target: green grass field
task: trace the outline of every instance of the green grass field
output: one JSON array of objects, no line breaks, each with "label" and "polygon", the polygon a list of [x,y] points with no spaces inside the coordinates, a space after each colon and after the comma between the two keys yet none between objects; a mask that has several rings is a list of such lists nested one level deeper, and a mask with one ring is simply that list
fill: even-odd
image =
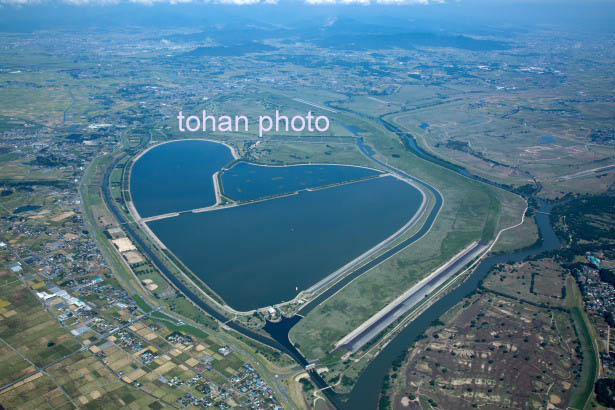
[{"label": "green grass field", "polygon": [[568,288],[571,290],[569,298],[570,308],[570,313],[574,323],[579,341],[583,360],[581,375],[578,386],[573,393],[568,406],[578,409],[583,409],[588,408],[590,400],[594,391],[594,384],[597,376],[598,360],[595,343],[594,342],[595,338],[592,334],[591,325],[584,310],[582,297],[577,285],[570,279]]},{"label": "green grass field", "polygon": [[68,354],[75,352],[80,348],[80,344],[46,311],[42,308],[41,304],[32,293],[19,282],[14,282],[7,285],[0,287],[0,298],[11,303],[6,307],[18,313],[0,321],[0,338],[15,348],[19,353],[38,366],[46,365]]},{"label": "green grass field", "polygon": [[[341,120],[365,130],[363,135],[385,161],[437,187],[445,198],[442,209],[430,232],[423,238],[395,256],[358,278],[334,296],[310,312],[291,332],[291,338],[310,359],[324,358],[336,342],[400,294],[434,270],[471,242],[477,240],[492,240],[500,229],[520,222],[521,213],[525,208],[525,202],[519,197],[458,175],[450,171],[422,160],[405,150],[400,141],[376,123],[344,113]],[[523,242],[509,240],[511,246],[522,246]]]}]

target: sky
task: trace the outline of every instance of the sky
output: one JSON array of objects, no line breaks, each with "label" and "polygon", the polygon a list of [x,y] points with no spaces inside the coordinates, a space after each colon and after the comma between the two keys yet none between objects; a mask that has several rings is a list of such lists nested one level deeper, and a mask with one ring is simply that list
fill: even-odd
[{"label": "sky", "polygon": [[[149,5],[154,5],[162,3],[171,4],[196,3],[213,4],[253,5],[258,4],[277,5],[280,1],[285,2],[285,0],[0,0],[0,5],[11,6],[33,5],[49,3],[62,3],[70,5],[96,6],[103,5],[114,5],[122,3],[127,3]],[[371,4],[412,5],[426,5],[438,3],[443,3],[447,0],[296,0],[299,2],[310,4],[350,4],[367,5]]]},{"label": "sky", "polygon": [[[116,5],[120,3],[127,3],[149,5],[154,5],[163,3],[170,4],[196,3],[215,4],[251,5],[260,4],[275,5],[289,0],[0,0],[0,5],[10,6],[33,5],[58,2],[70,5],[96,6],[103,5]],[[317,5],[320,4],[346,4],[350,5],[354,4],[363,5],[377,4],[398,5],[424,5],[444,3],[447,0],[290,0],[302,3]],[[451,0],[454,2],[460,0]]]},{"label": "sky", "polygon": [[227,23],[235,18],[247,20],[258,17],[262,20],[276,23],[293,22],[301,19],[319,21],[324,17],[346,15],[366,21],[382,16],[410,21],[424,21],[433,23],[430,32],[441,30],[443,21],[448,24],[447,28],[463,25],[466,32],[468,28],[503,24],[526,27],[540,25],[571,27],[585,31],[614,32],[615,0],[0,0],[0,32],[24,32],[63,27],[81,27],[100,25],[117,27],[123,25],[150,26],[184,26],[204,24]]},{"label": "sky", "polygon": [[0,7],[15,7],[31,5],[60,4],[82,6],[106,6],[122,4],[134,4],[150,6],[162,4],[178,5],[185,4],[198,4],[243,5],[277,5],[281,3],[291,4],[296,3],[314,5],[378,5],[427,6],[437,4],[471,4],[482,3],[487,6],[500,5],[498,4],[511,5],[536,4],[550,5],[567,4],[576,4],[580,5],[600,3],[614,5],[615,0],[0,0]]},{"label": "sky", "polygon": [[614,4],[615,0],[519,0],[0,0],[0,5],[10,6],[29,5],[37,5],[53,3],[61,3],[69,5],[91,6],[110,5],[115,5],[124,3],[131,4],[153,5],[160,4],[181,4],[190,3],[197,4],[250,5],[260,4],[273,5],[284,3],[302,3],[316,5],[324,4],[349,5],[368,5],[372,4],[381,5],[406,5],[425,6],[437,4],[479,3],[483,3],[487,5],[500,4],[551,4],[555,5],[563,3],[570,4],[597,3]]}]

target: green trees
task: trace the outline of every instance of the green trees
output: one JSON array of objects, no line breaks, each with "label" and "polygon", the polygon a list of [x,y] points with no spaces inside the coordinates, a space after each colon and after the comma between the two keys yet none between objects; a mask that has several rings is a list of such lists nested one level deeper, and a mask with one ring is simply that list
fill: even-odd
[{"label": "green trees", "polygon": [[595,389],[596,397],[598,403],[608,408],[611,407],[615,407],[615,378],[602,378],[597,381],[595,385]]}]

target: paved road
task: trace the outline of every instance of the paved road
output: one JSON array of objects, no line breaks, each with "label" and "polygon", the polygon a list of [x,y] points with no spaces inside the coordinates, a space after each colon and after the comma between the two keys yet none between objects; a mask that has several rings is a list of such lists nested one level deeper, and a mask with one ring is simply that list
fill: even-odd
[{"label": "paved road", "polygon": [[95,340],[86,345],[84,345],[79,349],[72,352],[57,359],[50,363],[43,366],[36,366],[37,370],[30,373],[3,386],[0,386],[0,393],[15,384],[28,378],[41,371],[44,371],[50,367],[85,350],[107,338],[112,335],[128,327],[149,316],[152,312],[139,317],[118,328],[116,328],[110,331],[98,336]]},{"label": "paved road", "polygon": [[[223,323],[228,320],[225,316],[207,304],[189,289],[186,285],[179,281],[166,265],[162,261],[151,249],[147,243],[136,232],[132,225],[121,212],[115,204],[111,196],[109,185],[109,180],[111,171],[117,164],[121,158],[118,158],[107,170],[103,179],[102,191],[107,206],[129,236],[150,259],[163,275],[179,290],[199,307],[219,321]],[[227,326],[243,334],[260,342],[280,350],[286,351],[280,344],[260,334],[254,332],[241,326],[234,322],[228,322]]]},{"label": "paved road", "polygon": [[418,232],[407,239],[388,250],[352,272],[305,305],[298,311],[298,315],[304,316],[327,299],[339,291],[344,287],[355,279],[401,251],[413,243],[420,239],[430,231],[439,213],[443,203],[443,198],[440,192],[434,187],[380,160],[375,157],[376,154],[370,146],[365,145],[362,137],[357,137],[357,143],[360,150],[367,157],[401,177],[409,179],[425,187],[432,193],[435,198],[434,206],[430,212],[425,222]]},{"label": "paved road", "polygon": [[[107,170],[104,175],[102,187],[103,197],[109,210],[113,213],[120,225],[122,225],[126,232],[149,258],[152,262],[165,277],[190,300],[203,310],[222,323],[226,322],[227,318],[207,304],[181,282],[174,275],[161,260],[136,233],[133,227],[116,206],[111,196],[109,181],[111,172],[122,158],[118,158]],[[248,337],[273,348],[284,352],[295,358],[292,352],[275,340],[249,330],[234,322],[227,322],[226,326]],[[179,321],[181,320],[167,312],[162,313]],[[261,367],[259,370],[264,373],[266,370]]]},{"label": "paved road", "polygon": [[614,165],[610,165],[583,171],[559,177],[560,180],[568,180],[585,177],[593,175],[597,173],[608,171],[615,169],[615,163]]},{"label": "paved road", "polygon": [[450,261],[440,270],[434,272],[435,274],[427,280],[414,287],[402,298],[386,308],[379,317],[367,326],[349,337],[342,340],[336,348],[344,347],[354,353],[370,341],[398,319],[423,300],[469,263],[487,248],[487,244],[477,242]]},{"label": "paved road", "polygon": [[[390,249],[345,277],[301,309],[295,317],[286,320],[292,323],[284,332],[270,332],[272,339],[245,328],[235,322],[229,322],[225,325],[246,336],[276,349],[287,353],[303,366],[308,363],[305,358],[288,339],[288,331],[307,313],[334,294],[354,279],[386,260],[421,238],[429,232],[442,207],[443,199],[439,191],[430,185],[376,158],[375,153],[371,148],[363,143],[363,139],[359,137],[357,143],[362,153],[374,161],[397,175],[411,180],[426,187],[434,195],[435,203],[425,222],[419,231],[411,237]],[[102,190],[106,205],[128,234],[166,278],[189,299],[206,312],[222,323],[227,321],[226,317],[203,301],[180,281],[175,276],[136,232],[133,227],[117,207],[112,198],[109,186],[109,180],[111,171],[117,164],[121,158],[118,158],[106,171],[103,179]],[[328,387],[325,381],[315,372],[309,372],[312,379],[319,388],[323,389]],[[325,393],[329,399],[335,403],[337,401],[333,395],[328,394],[329,388]]]},{"label": "paved road", "polygon": [[387,238],[361,255],[313,285],[305,291],[308,294],[313,294],[318,292],[341,277],[354,270],[370,258],[389,246],[402,237],[411,229],[412,229],[424,214],[430,203],[430,198],[423,190],[423,188],[414,182],[409,183],[421,192],[422,198],[422,202],[417,211],[406,223],[403,227]]}]

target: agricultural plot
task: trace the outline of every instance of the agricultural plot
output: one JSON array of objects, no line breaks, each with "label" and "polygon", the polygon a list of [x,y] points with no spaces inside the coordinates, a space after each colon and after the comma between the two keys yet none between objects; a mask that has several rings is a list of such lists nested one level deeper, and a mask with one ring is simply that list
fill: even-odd
[{"label": "agricultural plot", "polygon": [[439,407],[464,409],[478,408],[544,408],[545,404],[565,408],[581,378],[581,360],[576,350],[579,345],[571,318],[567,315],[555,314],[549,310],[491,293],[485,293],[472,296],[464,302],[460,310],[453,310],[442,325],[429,330],[425,338],[417,342],[401,365],[395,368],[391,376],[389,395],[394,409]]},{"label": "agricultural plot", "polygon": [[[446,199],[438,218],[427,235],[398,254],[355,280],[334,296],[314,309],[291,330],[290,337],[309,359],[326,358],[334,344],[399,295],[400,291],[408,289],[473,241],[478,239],[491,240],[498,230],[519,223],[525,204],[523,199],[502,191],[495,190],[483,184],[471,181],[419,159],[404,149],[398,139],[372,122],[356,120],[365,131],[363,135],[391,164],[438,187]],[[508,244],[514,247],[533,242],[531,231],[529,235],[517,236],[516,240]]]},{"label": "agricultural plot", "polygon": [[40,303],[28,288],[24,287],[19,281],[14,281],[0,288],[0,298],[11,303],[4,308],[15,313],[8,316],[4,313],[0,325],[0,338],[16,350],[35,365],[40,367],[51,363],[79,350],[80,344],[64,329],[58,323],[48,312],[43,309]]},{"label": "agricultural plot", "polygon": [[5,274],[1,277],[6,284],[0,288],[1,313],[0,318],[1,359],[0,374],[0,404],[6,408],[34,409],[71,408],[95,409],[104,408],[125,408],[140,409],[152,404],[155,400],[123,382],[117,376],[106,364],[89,351],[81,351],[79,341],[58,323],[41,305],[29,289],[22,284],[14,275]]},{"label": "agricultural plot", "polygon": [[73,409],[77,408],[53,381],[50,377],[39,372],[23,381],[0,392],[0,403],[5,409],[16,408],[27,410],[52,409]]},{"label": "agricultural plot", "polygon": [[[614,174],[612,170],[571,178],[567,177],[582,171],[609,165],[613,154],[613,146],[596,143],[588,144],[588,129],[612,126],[598,108],[544,102],[537,93],[513,98],[498,95],[482,96],[480,100],[451,98],[436,106],[423,108],[409,113],[392,114],[386,118],[413,134],[424,149],[447,160],[464,166],[471,172],[502,183],[518,186],[530,183],[534,179],[543,185],[543,196],[550,198],[561,196],[569,191],[584,193],[595,193],[603,191],[613,182]],[[582,118],[577,113],[583,109],[587,110]],[[565,113],[576,113],[567,117]]]},{"label": "agricultural plot", "polygon": [[159,404],[156,400],[122,381],[102,362],[90,352],[83,352],[49,368],[49,372],[66,393],[75,399],[75,403],[81,408],[89,409],[106,408],[125,408],[136,409],[145,408],[153,403]]},{"label": "agricultural plot", "polygon": [[551,258],[546,258],[533,261],[526,261],[511,265],[503,264],[496,266],[483,283],[484,287],[489,290],[500,293],[512,298],[521,298],[528,301],[555,307],[563,307],[566,303],[566,282],[568,275],[562,267]]},{"label": "agricultural plot", "polygon": [[0,346],[0,369],[0,385],[4,386],[16,378],[22,377],[33,372],[36,368],[27,361],[16,351],[11,347],[3,343]]}]

